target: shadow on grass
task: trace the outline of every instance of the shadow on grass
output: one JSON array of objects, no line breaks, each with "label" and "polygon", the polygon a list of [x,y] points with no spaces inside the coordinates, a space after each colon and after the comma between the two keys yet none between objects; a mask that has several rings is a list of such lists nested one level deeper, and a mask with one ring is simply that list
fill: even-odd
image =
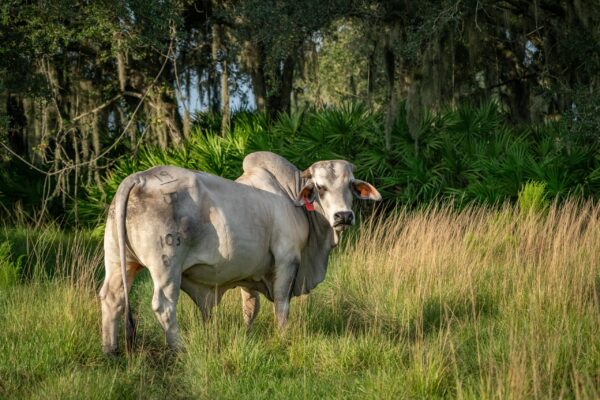
[{"label": "shadow on grass", "polygon": [[309,319],[307,326],[312,332],[335,336],[339,336],[349,332],[355,335],[377,334],[385,337],[392,342],[399,342],[408,340],[412,342],[434,335],[447,327],[466,322],[474,322],[482,318],[492,318],[498,314],[498,307],[492,295],[482,292],[478,292],[472,297],[464,298],[435,296],[426,299],[423,305],[406,317],[381,313],[367,307],[359,302],[354,302],[350,299],[340,302],[336,310],[328,311],[324,305],[312,304],[306,312],[317,314]]},{"label": "shadow on grass", "polygon": [[[74,256],[80,256],[82,260],[91,261],[101,252],[102,240],[93,235],[91,231],[79,231],[73,232],[63,231],[55,227],[49,226],[38,230],[20,227],[0,229],[0,242],[10,242],[10,261],[14,264],[19,266],[19,281],[26,282],[41,278],[52,279],[60,272],[59,268],[70,262]],[[94,265],[94,277],[96,281],[100,281],[103,270],[100,266]]]}]

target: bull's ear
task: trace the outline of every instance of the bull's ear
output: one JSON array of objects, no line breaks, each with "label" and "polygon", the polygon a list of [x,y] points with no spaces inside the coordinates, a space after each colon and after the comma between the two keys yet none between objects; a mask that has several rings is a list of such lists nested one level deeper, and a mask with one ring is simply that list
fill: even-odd
[{"label": "bull's ear", "polygon": [[375,187],[368,183],[362,180],[354,179],[351,183],[351,187],[352,191],[357,198],[364,200],[369,200],[380,201],[382,198],[380,194]]},{"label": "bull's ear", "polygon": [[315,201],[316,197],[316,192],[314,188],[314,183],[310,180],[309,180],[300,191],[298,195],[297,200],[301,205],[305,205],[305,200],[307,200],[311,203]]}]

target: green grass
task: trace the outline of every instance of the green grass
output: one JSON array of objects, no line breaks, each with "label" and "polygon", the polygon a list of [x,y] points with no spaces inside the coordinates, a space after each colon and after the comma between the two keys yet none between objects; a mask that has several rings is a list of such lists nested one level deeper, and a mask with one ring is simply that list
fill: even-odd
[{"label": "green grass", "polygon": [[[367,221],[334,253],[326,281],[307,297],[293,299],[289,328],[283,336],[276,331],[270,304],[266,300],[252,332],[244,331],[238,291],[229,291],[210,322],[204,325],[192,301],[182,294],[177,312],[185,345],[181,354],[168,353],[160,327],[150,307],[151,281],[144,271],[135,282],[131,298],[134,312],[139,321],[138,340],[134,355],[109,358],[100,353],[100,309],[97,294],[101,276],[102,254],[100,240],[88,231],[62,232],[54,227],[33,230],[22,228],[0,230],[0,242],[10,241],[12,251],[0,261],[0,267],[12,263],[21,270],[21,279],[0,289],[0,398],[390,398],[598,398],[600,383],[599,287],[600,283],[600,206],[568,204],[552,206],[542,214],[521,215],[518,208],[507,207],[499,211],[477,208],[455,211],[443,207],[411,212],[399,210],[395,216]],[[23,251],[30,256],[17,262]]]}]

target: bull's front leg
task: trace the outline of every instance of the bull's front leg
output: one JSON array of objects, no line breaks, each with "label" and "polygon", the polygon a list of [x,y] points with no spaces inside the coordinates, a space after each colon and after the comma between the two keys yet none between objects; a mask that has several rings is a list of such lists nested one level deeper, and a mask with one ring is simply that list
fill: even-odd
[{"label": "bull's front leg", "polygon": [[274,285],[274,302],[275,316],[279,329],[282,330],[286,327],[289,313],[289,308],[293,286],[299,263],[298,259],[294,258],[293,260],[279,264],[276,270]]}]

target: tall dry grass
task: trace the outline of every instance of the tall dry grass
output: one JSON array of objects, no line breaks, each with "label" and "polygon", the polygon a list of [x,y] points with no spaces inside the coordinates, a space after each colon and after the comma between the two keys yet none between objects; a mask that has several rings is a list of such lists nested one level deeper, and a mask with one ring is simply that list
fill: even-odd
[{"label": "tall dry grass", "polygon": [[600,394],[600,324],[599,301],[600,267],[600,206],[590,203],[568,202],[561,205],[553,205],[547,212],[523,214],[509,205],[501,209],[470,208],[456,213],[449,207],[433,207],[421,212],[401,212],[390,218],[369,220],[353,241],[346,242],[335,261],[340,266],[331,277],[331,304],[344,314],[348,325],[403,339],[416,349],[436,340],[442,352],[433,356],[455,388],[449,389],[459,397],[544,398],[576,397],[597,398]]},{"label": "tall dry grass", "polygon": [[238,291],[229,292],[208,324],[201,323],[198,310],[185,295],[181,296],[177,311],[186,350],[175,356],[168,354],[159,325],[151,309],[152,284],[145,272],[135,283],[131,298],[140,327],[134,356],[108,360],[100,352],[100,312],[96,295],[102,274],[100,241],[91,239],[88,231],[65,234],[51,227],[36,231],[25,229],[5,229],[0,239],[13,240],[13,252],[25,252],[23,282],[0,290],[0,398],[28,397],[65,398],[165,398],[233,398],[494,398],[573,398],[588,399],[600,397],[600,316],[599,303],[600,265],[600,204],[568,202],[539,213],[524,213],[509,205],[498,209],[473,207],[460,211],[442,205],[422,211],[399,211],[367,220],[346,238],[332,256],[328,277],[311,295],[293,300],[289,328],[283,336],[277,332],[269,303],[263,299],[263,307],[252,333],[243,328]]}]

